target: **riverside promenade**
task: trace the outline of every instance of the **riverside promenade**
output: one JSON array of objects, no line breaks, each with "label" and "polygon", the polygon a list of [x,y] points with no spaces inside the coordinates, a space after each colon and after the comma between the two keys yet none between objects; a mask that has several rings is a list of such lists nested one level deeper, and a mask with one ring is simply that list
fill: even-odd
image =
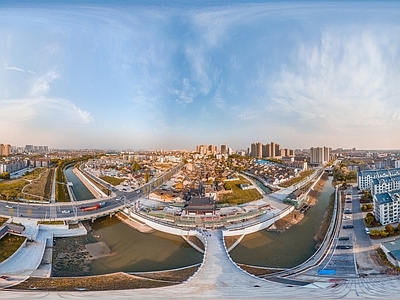
[{"label": "riverside promenade", "polygon": [[279,283],[257,278],[239,269],[231,260],[224,247],[220,230],[203,231],[207,245],[203,263],[198,272],[185,283],[173,286],[160,288],[112,291],[57,292],[39,291],[22,291],[0,290],[0,299],[33,299],[37,298],[46,299],[131,299],[135,298],[144,299],[159,299],[172,298],[184,299],[188,298],[195,299],[239,299],[243,298],[250,299],[270,298],[275,299],[335,299],[339,298],[352,299],[375,298],[398,299],[400,290],[400,280],[398,276],[392,277],[376,277],[347,279],[332,281],[328,278],[322,279],[303,285],[297,285],[289,283]]}]

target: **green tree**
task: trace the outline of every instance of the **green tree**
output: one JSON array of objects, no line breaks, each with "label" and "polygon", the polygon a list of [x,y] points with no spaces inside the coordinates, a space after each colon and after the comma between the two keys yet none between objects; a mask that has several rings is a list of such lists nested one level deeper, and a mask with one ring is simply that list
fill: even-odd
[{"label": "green tree", "polygon": [[364,203],[361,207],[362,212],[363,211],[366,211],[367,209],[367,207]]},{"label": "green tree", "polygon": [[394,234],[394,227],[391,225],[389,224],[385,226],[385,231],[390,235]]},{"label": "green tree", "polygon": [[0,174],[0,179],[10,179],[10,173],[8,172],[4,172]]},{"label": "green tree", "polygon": [[147,184],[150,180],[150,176],[151,177],[149,172],[146,172],[144,175],[144,179]]},{"label": "green tree", "polygon": [[382,237],[385,237],[389,235],[389,233],[385,230],[381,230],[380,233]]},{"label": "green tree", "polygon": [[365,224],[368,226],[371,226],[375,220],[374,216],[372,215],[373,216],[369,215],[369,216],[367,215],[364,220],[365,220]]}]

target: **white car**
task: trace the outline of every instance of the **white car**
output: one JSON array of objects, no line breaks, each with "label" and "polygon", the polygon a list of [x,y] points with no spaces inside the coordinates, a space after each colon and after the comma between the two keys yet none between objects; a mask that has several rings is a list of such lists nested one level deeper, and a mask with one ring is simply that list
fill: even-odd
[{"label": "white car", "polygon": [[64,214],[67,214],[71,212],[70,210],[62,210],[63,215]]},{"label": "white car", "polygon": [[10,209],[14,207],[10,205],[6,205],[5,207]]}]

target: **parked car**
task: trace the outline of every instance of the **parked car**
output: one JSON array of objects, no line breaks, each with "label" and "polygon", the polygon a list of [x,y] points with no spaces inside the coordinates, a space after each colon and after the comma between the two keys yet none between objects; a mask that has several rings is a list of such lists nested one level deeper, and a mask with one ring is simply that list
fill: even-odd
[{"label": "parked car", "polygon": [[337,247],[335,248],[340,249],[352,249],[353,246],[349,245],[337,245]]},{"label": "parked car", "polygon": [[14,207],[11,205],[6,205],[5,207],[10,209]]},{"label": "parked car", "polygon": [[342,228],[345,229],[350,229],[354,227],[353,225],[343,225]]},{"label": "parked car", "polygon": [[366,235],[367,233],[369,235],[370,234],[370,230],[367,228],[365,228]]},{"label": "parked car", "polygon": [[338,240],[349,240],[349,237],[347,236],[341,236],[343,237],[339,237]]}]

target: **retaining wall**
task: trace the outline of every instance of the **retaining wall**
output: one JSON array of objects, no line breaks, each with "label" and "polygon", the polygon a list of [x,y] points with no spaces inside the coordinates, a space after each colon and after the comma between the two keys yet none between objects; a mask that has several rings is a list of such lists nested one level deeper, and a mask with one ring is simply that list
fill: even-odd
[{"label": "retaining wall", "polygon": [[256,232],[264,229],[269,227],[270,226],[278,219],[280,219],[284,217],[294,210],[294,206],[289,206],[283,210],[278,214],[274,217],[263,222],[258,223],[254,225],[249,226],[245,228],[236,229],[224,230],[223,231],[223,235],[226,236],[232,236],[255,233]]}]

